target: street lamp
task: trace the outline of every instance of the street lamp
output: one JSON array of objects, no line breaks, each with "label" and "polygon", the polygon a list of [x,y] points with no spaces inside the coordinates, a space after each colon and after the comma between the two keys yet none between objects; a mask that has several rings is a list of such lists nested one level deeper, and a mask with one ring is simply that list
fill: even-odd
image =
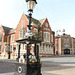
[{"label": "street lamp", "polygon": [[28,11],[33,12],[33,10],[36,4],[37,4],[36,0],[26,0],[28,8]]},{"label": "street lamp", "polygon": [[32,16],[31,18],[33,10],[36,4],[37,4],[36,0],[26,0],[28,9],[29,15],[29,25],[27,25],[28,29],[28,32],[31,32],[31,26],[32,28],[31,21]]},{"label": "street lamp", "polygon": [[[37,3],[36,0],[26,0],[28,9],[29,15],[29,25],[27,25],[28,29],[27,27],[27,33],[24,35],[28,38],[31,38],[33,35],[31,31],[31,27],[32,27],[31,23],[32,13],[34,8]],[[30,56],[28,54],[28,50],[27,53],[27,57]],[[28,63],[28,59],[27,58],[27,63]],[[27,43],[27,45],[28,45],[28,44]]]},{"label": "street lamp", "polygon": [[[29,15],[29,25],[27,25],[28,29],[27,27],[27,33],[24,35],[28,38],[32,38],[33,35],[31,31],[32,26],[31,23],[32,13],[34,8],[37,3],[36,0],[26,0],[28,9]],[[29,52],[28,47],[29,43],[27,43],[27,75],[28,75],[28,73],[29,71],[28,72],[29,66]]]}]

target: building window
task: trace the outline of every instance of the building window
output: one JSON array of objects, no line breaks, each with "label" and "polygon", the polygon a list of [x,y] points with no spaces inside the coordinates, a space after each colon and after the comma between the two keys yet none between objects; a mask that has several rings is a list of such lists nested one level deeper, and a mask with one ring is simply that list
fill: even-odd
[{"label": "building window", "polygon": [[3,46],[3,52],[5,52],[5,46]]},{"label": "building window", "polygon": [[18,44],[16,44],[16,50],[18,50]]},{"label": "building window", "polygon": [[24,20],[22,23],[22,27],[24,27]]},{"label": "building window", "polygon": [[43,51],[44,49],[44,43],[43,45]]},{"label": "building window", "polygon": [[64,41],[68,42],[69,40],[69,38],[67,37],[65,37]]},{"label": "building window", "polygon": [[23,30],[20,30],[19,33],[19,39],[22,39],[23,37]]},{"label": "building window", "polygon": [[49,45],[47,45],[47,49],[49,52]]},{"label": "building window", "polygon": [[46,44],[44,47],[44,50],[46,50]]},{"label": "building window", "polygon": [[24,44],[21,44],[20,48],[22,49],[20,50],[24,50]]},{"label": "building window", "polygon": [[24,49],[24,44],[20,44],[23,45],[21,47],[23,51]]},{"label": "building window", "polygon": [[11,37],[11,42],[14,42],[14,34],[12,34]]},{"label": "building window", "polygon": [[26,30],[25,32],[25,28],[24,28],[20,30],[19,33],[19,39],[20,39],[24,38]]},{"label": "building window", "polygon": [[46,46],[46,51],[47,49],[47,44]]},{"label": "building window", "polygon": [[51,46],[51,50],[53,50],[53,46]]},{"label": "building window", "polygon": [[46,33],[44,31],[44,42],[46,39]]},{"label": "building window", "polygon": [[49,46],[49,52],[50,50],[50,44]]},{"label": "building window", "polygon": [[48,32],[44,32],[44,41],[49,42],[50,42],[50,33]]},{"label": "building window", "polygon": [[39,50],[41,50],[41,45],[40,43]]},{"label": "building window", "polygon": [[13,49],[13,45],[10,45],[10,51],[14,50]]},{"label": "building window", "polygon": [[7,42],[9,43],[9,35],[7,38]]},{"label": "building window", "polygon": [[23,29],[23,38],[24,38],[26,31],[27,30]]},{"label": "building window", "polygon": [[46,23],[45,26],[48,27],[48,23]]},{"label": "building window", "polygon": [[51,42],[53,42],[53,35],[51,33]]},{"label": "building window", "polygon": [[0,34],[0,43],[2,40],[2,34]]},{"label": "building window", "polygon": [[0,52],[1,50],[1,44],[0,46]]},{"label": "building window", "polygon": [[50,33],[47,33],[47,41],[50,42]]}]

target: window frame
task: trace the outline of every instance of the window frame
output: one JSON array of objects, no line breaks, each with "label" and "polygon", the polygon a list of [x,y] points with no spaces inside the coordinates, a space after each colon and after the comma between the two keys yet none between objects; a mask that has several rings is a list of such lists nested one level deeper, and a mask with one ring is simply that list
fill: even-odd
[{"label": "window frame", "polygon": [[15,40],[15,34],[12,34],[11,37],[11,42],[14,42]]},{"label": "window frame", "polygon": [[50,42],[50,33],[48,32],[44,32],[44,42]]}]

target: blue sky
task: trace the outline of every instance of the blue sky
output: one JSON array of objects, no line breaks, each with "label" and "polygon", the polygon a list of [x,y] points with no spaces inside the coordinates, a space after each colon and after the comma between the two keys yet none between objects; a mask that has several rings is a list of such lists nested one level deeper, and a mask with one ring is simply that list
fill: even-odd
[{"label": "blue sky", "polygon": [[[33,13],[33,17],[37,19],[47,18],[45,17],[47,17],[51,27],[54,32],[55,30],[55,32],[60,29],[61,30],[65,29],[66,33],[71,35],[71,36],[75,37],[75,29],[74,31],[75,27],[74,29],[75,23],[75,0],[37,0],[38,4],[36,5],[34,10]],[[28,14],[27,10],[27,6],[25,2],[25,0],[0,0],[0,26],[1,24],[9,27],[17,28],[16,27],[18,24],[21,17],[24,11],[25,14]]]}]

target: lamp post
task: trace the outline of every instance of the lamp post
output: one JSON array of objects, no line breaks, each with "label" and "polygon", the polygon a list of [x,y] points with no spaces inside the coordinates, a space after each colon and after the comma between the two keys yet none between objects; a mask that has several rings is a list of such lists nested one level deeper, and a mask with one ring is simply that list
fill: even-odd
[{"label": "lamp post", "polygon": [[[34,8],[37,3],[36,0],[26,0],[28,9],[29,15],[29,25],[27,25],[28,29],[27,28],[27,33],[24,35],[29,38],[33,36],[32,32],[31,31],[32,26],[31,23],[32,13]],[[27,56],[30,56],[28,54],[28,50],[27,52]],[[27,60],[28,60],[28,59],[27,58]],[[27,63],[28,63],[28,62],[27,61]]]},{"label": "lamp post", "polygon": [[[27,25],[27,33],[24,35],[28,38],[32,38],[33,35],[31,31],[32,26],[31,23],[32,13],[34,8],[37,3],[36,0],[26,0],[28,9],[29,15],[29,25]],[[25,43],[27,44],[27,74],[25,75],[28,75],[28,71],[29,67],[28,69],[29,61],[29,52],[28,47],[29,43]]]}]

